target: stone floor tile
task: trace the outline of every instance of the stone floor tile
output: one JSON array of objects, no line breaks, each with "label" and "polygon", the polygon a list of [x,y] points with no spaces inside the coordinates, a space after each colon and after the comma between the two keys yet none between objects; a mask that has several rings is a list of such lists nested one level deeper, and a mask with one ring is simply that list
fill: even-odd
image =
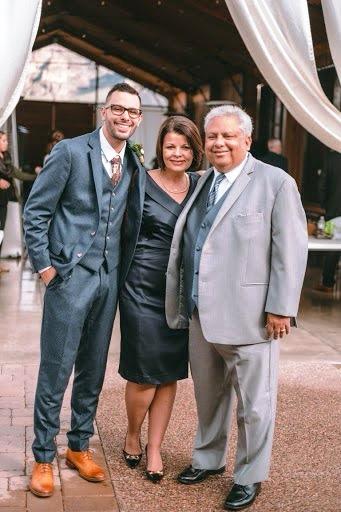
[{"label": "stone floor tile", "polygon": [[[13,408],[12,411],[12,417],[32,417],[34,412],[34,411],[33,407],[26,407],[22,408]],[[1,413],[0,415],[1,417]]]},{"label": "stone floor tile", "polygon": [[[7,386],[1,386],[0,391],[0,396],[2,397],[6,397],[10,398],[15,397],[24,397],[25,394],[24,385],[17,385],[19,384],[13,382],[9,382]],[[10,399],[9,402],[10,404]]]},{"label": "stone floor tile", "polygon": [[10,491],[23,490],[28,490],[28,478],[25,476],[16,476],[14,477],[10,477],[9,480],[9,489]]},{"label": "stone floor tile", "polygon": [[62,495],[61,491],[59,487],[55,487],[55,492],[51,497],[45,498],[41,498],[34,496],[30,491],[27,495],[27,512],[63,512],[63,504]]},{"label": "stone floor tile", "polygon": [[9,479],[5,477],[1,477],[0,480],[0,491],[4,491],[8,490],[9,484]]},{"label": "stone floor tile", "polygon": [[25,476],[25,471],[23,468],[20,472],[20,470],[0,470],[0,477],[8,477],[6,478],[13,477]]},{"label": "stone floor tile", "polygon": [[1,503],[0,504],[0,511],[7,512],[25,512],[27,511],[26,506],[24,507],[10,507],[2,508]]},{"label": "stone floor tile", "polygon": [[4,376],[16,376],[20,377],[22,375],[23,369],[22,365],[18,365],[6,364],[2,366],[2,371],[1,375]]},{"label": "stone floor tile", "polygon": [[11,426],[12,424],[11,417],[0,416],[0,426]]},{"label": "stone floor tile", "polygon": [[120,512],[116,501],[114,497],[103,497],[99,498],[87,496],[80,501],[80,498],[70,497],[64,497],[64,512],[80,512],[80,510],[83,512]]},{"label": "stone floor tile", "polygon": [[109,496],[113,495],[113,490],[110,479],[107,474],[107,480],[104,482],[89,482],[83,479],[78,475],[77,471],[69,469],[61,469],[60,473],[62,486],[62,492],[65,497],[96,496]]},{"label": "stone floor tile", "polygon": [[0,429],[0,453],[17,452],[22,452],[24,455],[25,449],[25,431],[24,427],[18,426],[11,426],[7,427],[3,425]]},{"label": "stone floor tile", "polygon": [[0,511],[2,512],[2,510],[8,512],[8,509],[11,507],[23,508],[26,507],[26,491],[8,491],[4,493],[1,493],[0,498]]},{"label": "stone floor tile", "polygon": [[11,408],[21,408],[25,407],[25,403],[24,396],[22,397],[11,397],[10,402],[8,398],[9,397],[4,397],[0,396],[0,409],[3,408],[8,408],[10,404]]},{"label": "stone floor tile", "polygon": [[9,426],[11,427],[1,427],[0,430],[0,436],[9,436],[7,435],[18,437],[24,437],[25,435],[25,428],[21,426],[13,427]]},{"label": "stone floor tile", "polygon": [[25,468],[25,459],[24,452],[0,452],[0,470],[5,471],[9,471],[13,470],[18,471],[23,471]]},{"label": "stone floor tile", "polygon": [[[11,417],[11,409],[9,408],[1,408],[0,411],[0,417]],[[9,407],[9,404],[8,405]]]},{"label": "stone floor tile", "polygon": [[18,416],[12,418],[11,423],[14,426],[33,426],[34,421],[33,416],[29,417],[26,416],[22,417]]}]

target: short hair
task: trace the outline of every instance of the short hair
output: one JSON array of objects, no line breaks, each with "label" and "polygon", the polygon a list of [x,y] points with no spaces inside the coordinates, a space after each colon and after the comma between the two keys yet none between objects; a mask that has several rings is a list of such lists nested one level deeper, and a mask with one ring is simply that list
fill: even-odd
[{"label": "short hair", "polygon": [[1,130],[0,131],[0,136],[5,135],[7,135],[6,132],[5,132]]},{"label": "short hair", "polygon": [[134,95],[135,95],[139,98],[140,106],[142,102],[140,95],[138,91],[133,87],[127,83],[125,82],[121,82],[116,84],[111,88],[107,94],[105,102],[107,103],[107,102],[112,94],[113,93],[117,91],[122,92],[128,93]]},{"label": "short hair", "polygon": [[221,105],[223,106],[214,107],[206,114],[204,122],[204,128],[206,132],[207,126],[212,119],[216,117],[235,117],[239,122],[240,127],[243,132],[248,136],[252,135],[253,128],[253,124],[252,119],[243,109],[235,105]]},{"label": "short hair", "polygon": [[185,136],[185,137],[193,152],[193,161],[191,166],[191,170],[195,171],[199,169],[202,161],[203,153],[204,153],[200,134],[197,126],[188,118],[180,115],[176,115],[170,117],[164,121],[160,128],[156,146],[156,155],[160,168],[164,169],[165,166],[163,158],[163,144],[166,134],[172,132]]}]

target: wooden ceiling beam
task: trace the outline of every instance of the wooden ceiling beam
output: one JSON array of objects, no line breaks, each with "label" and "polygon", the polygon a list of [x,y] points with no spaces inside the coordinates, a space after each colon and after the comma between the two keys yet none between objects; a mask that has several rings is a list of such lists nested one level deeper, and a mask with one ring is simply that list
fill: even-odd
[{"label": "wooden ceiling beam", "polygon": [[69,33],[59,29],[54,29],[50,33],[38,35],[35,46],[37,49],[48,44],[57,43],[81,55],[98,63],[98,64],[108,68],[147,87],[168,97],[172,97],[173,95],[178,93],[180,89],[172,85],[145,70],[133,65],[121,58],[111,55],[105,55],[97,48],[91,45],[88,41],[74,37]]}]

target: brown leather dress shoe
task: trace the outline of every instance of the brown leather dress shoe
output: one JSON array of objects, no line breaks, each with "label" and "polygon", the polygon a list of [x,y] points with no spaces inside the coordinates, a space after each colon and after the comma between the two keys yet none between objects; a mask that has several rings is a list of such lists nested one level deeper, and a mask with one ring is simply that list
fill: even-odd
[{"label": "brown leather dress shoe", "polygon": [[105,474],[103,469],[92,460],[92,454],[89,450],[85,451],[73,451],[68,448],[66,455],[66,464],[69,468],[78,470],[80,476],[86,480],[92,482],[101,482],[105,480]]},{"label": "brown leather dress shoe", "polygon": [[32,493],[37,496],[42,497],[51,497],[54,491],[54,487],[52,465],[51,463],[45,463],[35,462],[34,465],[33,470],[29,484],[29,488]]}]

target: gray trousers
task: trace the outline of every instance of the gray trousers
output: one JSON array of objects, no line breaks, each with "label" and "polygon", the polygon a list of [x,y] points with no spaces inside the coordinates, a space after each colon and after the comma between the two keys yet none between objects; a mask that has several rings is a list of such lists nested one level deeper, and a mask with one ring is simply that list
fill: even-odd
[{"label": "gray trousers", "polygon": [[262,343],[249,345],[226,345],[209,343],[204,339],[197,310],[195,310],[190,326],[190,342],[189,349],[191,370],[194,385],[198,416],[198,427],[194,445],[192,466],[199,469],[216,469],[225,466],[228,446],[228,439],[235,395],[237,399],[237,413],[238,439],[234,473],[234,482],[243,485],[264,481],[268,477],[272,447],[276,407],[279,352],[279,343],[274,340]]},{"label": "gray trousers", "polygon": [[77,265],[70,274],[63,280],[58,276],[48,285],[45,294],[41,336],[41,358],[34,407],[34,429],[35,437],[32,447],[36,462],[52,462],[56,452],[55,439],[60,427],[60,412],[65,391],[74,367],[74,377],[71,402],[71,428],[67,435],[69,447],[76,451],[87,450],[90,438],[94,433],[93,424],[100,392],[103,384],[109,346],[117,303],[117,270],[107,273],[103,266],[96,273]]}]

